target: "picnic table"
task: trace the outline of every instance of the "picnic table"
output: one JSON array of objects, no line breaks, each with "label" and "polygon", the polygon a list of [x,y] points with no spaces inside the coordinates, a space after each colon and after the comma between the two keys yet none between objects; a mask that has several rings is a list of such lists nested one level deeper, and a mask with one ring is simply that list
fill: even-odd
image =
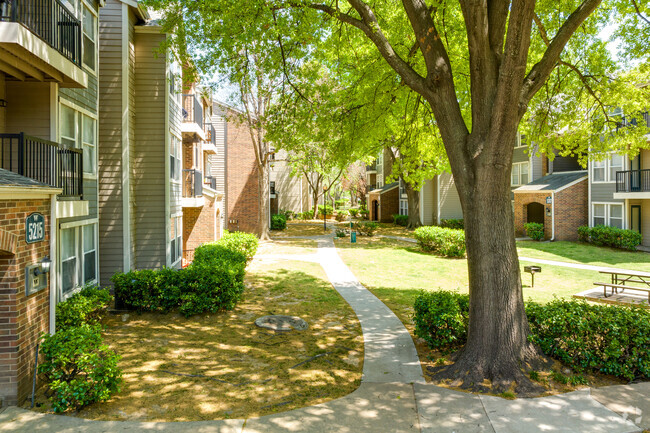
[{"label": "picnic table", "polygon": [[[620,291],[622,292],[626,289],[636,291],[640,291],[648,293],[648,301],[650,304],[650,272],[632,271],[613,269],[609,270],[604,270],[598,271],[602,274],[610,275],[611,282],[609,283],[595,282],[593,285],[602,286],[604,291],[604,296],[608,298],[607,291],[608,287],[611,291],[610,296]],[[630,283],[635,284],[633,287]]]}]

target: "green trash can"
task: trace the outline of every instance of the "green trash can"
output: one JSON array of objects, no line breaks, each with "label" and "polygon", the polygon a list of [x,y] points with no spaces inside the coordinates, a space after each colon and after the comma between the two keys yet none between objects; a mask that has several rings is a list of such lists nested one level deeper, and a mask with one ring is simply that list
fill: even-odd
[{"label": "green trash can", "polygon": [[356,243],[356,233],[357,232],[353,231],[351,233],[351,243]]}]

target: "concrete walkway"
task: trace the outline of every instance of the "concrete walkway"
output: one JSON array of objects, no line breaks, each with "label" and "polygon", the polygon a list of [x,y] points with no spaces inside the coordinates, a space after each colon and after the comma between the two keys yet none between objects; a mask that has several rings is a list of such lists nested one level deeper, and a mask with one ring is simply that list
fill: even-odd
[{"label": "concrete walkway", "polygon": [[364,336],[364,366],[362,382],[359,388],[349,395],[323,404],[247,420],[231,420],[165,423],[159,422],[116,422],[90,421],[67,416],[45,415],[14,407],[7,408],[0,412],[0,432],[182,432],[205,433],[328,432],[354,433],[361,432],[417,432],[446,433],[481,432],[626,433],[639,432],[650,427],[650,383],[578,391],[558,396],[533,399],[504,400],[500,398],[453,391],[425,383],[413,341],[401,322],[383,303],[363,287],[339,257],[331,237],[313,237],[318,241],[318,253],[309,255],[259,255],[255,260],[305,260],[321,264],[332,284],[357,313]]}]

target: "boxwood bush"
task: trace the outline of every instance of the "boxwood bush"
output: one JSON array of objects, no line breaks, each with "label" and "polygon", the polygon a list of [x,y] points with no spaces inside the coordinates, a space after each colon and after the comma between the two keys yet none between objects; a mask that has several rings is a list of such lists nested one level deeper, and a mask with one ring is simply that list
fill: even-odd
[{"label": "boxwood bush", "polygon": [[361,235],[369,236],[373,236],[377,230],[379,226],[379,224],[375,222],[358,222],[354,224],[354,230]]},{"label": "boxwood bush", "polygon": [[83,324],[98,324],[107,311],[108,307],[112,300],[112,297],[107,289],[101,289],[95,285],[85,287],[78,293],[69,298],[65,301],[57,304],[55,312],[57,332],[72,327],[80,326]]},{"label": "boxwood bush", "polygon": [[448,228],[455,229],[464,230],[464,220],[462,219],[442,219],[440,223],[440,226],[444,228]]},{"label": "boxwood bush", "polygon": [[69,409],[78,409],[92,403],[109,399],[111,395],[119,390],[122,373],[117,364],[120,358],[116,353],[103,344],[100,332],[100,327],[96,325],[82,324],[84,325],[69,327],[52,335],[44,335],[40,348],[43,359],[37,370],[44,377],[48,387],[53,394],[51,400],[55,412],[63,412]]},{"label": "boxwood bush", "polygon": [[358,216],[359,210],[360,209],[352,208],[348,210],[351,217],[356,218]]},{"label": "boxwood bush", "polygon": [[283,214],[277,214],[271,216],[271,225],[270,229],[273,230],[282,230],[286,229],[286,227],[287,217]]},{"label": "boxwood bush", "polygon": [[441,255],[449,257],[465,257],[465,234],[463,230],[445,228],[434,226],[424,226],[418,228],[414,231],[414,235],[420,247],[423,251],[434,252]]},{"label": "boxwood bush", "polygon": [[639,308],[599,305],[593,305],[577,300],[556,300],[544,305],[532,302],[525,305],[531,331],[530,340],[539,346],[544,353],[561,361],[578,371],[588,370],[616,376],[628,380],[638,379],[647,380],[650,376],[650,311]]},{"label": "boxwood bush", "polygon": [[636,250],[636,247],[641,244],[642,239],[642,235],[636,231],[623,229],[601,225],[597,225],[593,227],[583,226],[578,228],[578,236],[580,241],[585,242],[589,242],[599,246],[607,246],[631,250]]},{"label": "boxwood bush", "polygon": [[397,225],[406,227],[408,223],[408,217],[407,215],[393,214],[392,216],[393,220],[393,224]]},{"label": "boxwood bush", "polygon": [[[546,304],[531,302],[526,303],[526,312],[530,328],[529,340],[540,347],[545,354],[559,360],[577,372],[589,371],[612,375],[627,380],[648,380],[650,376],[650,311],[640,308],[588,304],[584,301],[559,299]],[[469,295],[442,291],[432,292],[421,292],[416,298],[414,305],[415,334],[426,341],[429,347],[444,351],[450,350],[466,341],[469,310]]]},{"label": "boxwood bush", "polygon": [[442,291],[428,292],[422,291],[417,295],[414,305],[415,314],[414,319],[416,335],[425,340],[429,347],[445,351],[454,346],[462,345],[466,341],[469,310],[469,296],[449,291]]},{"label": "boxwood bush", "polygon": [[166,268],[159,270],[135,270],[125,273],[117,273],[110,279],[114,284],[116,298],[124,308],[140,311],[168,311],[176,307],[185,316],[234,308],[244,290],[243,283],[246,265],[254,255],[257,249],[258,241],[254,235],[236,232],[227,234],[219,241],[202,245],[196,249],[193,264],[182,270]]},{"label": "boxwood bush", "polygon": [[526,233],[531,239],[536,241],[540,241],[544,239],[544,225],[539,223],[530,222],[524,224],[524,228]]}]

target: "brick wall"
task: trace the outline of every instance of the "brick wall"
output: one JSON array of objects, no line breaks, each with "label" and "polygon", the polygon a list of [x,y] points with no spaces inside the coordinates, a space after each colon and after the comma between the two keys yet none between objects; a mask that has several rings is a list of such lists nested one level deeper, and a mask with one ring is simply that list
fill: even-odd
[{"label": "brick wall", "polygon": [[[49,255],[50,223],[50,199],[32,200],[0,200],[0,220],[2,229],[18,236],[14,255],[0,250],[0,400],[5,405],[21,403],[30,393],[33,374],[33,366],[36,344],[41,333],[49,331],[49,286],[42,290],[27,297],[25,295],[25,266],[39,263],[44,257]],[[25,238],[24,223],[27,216],[35,211],[45,216],[45,241],[27,245]]]},{"label": "brick wall", "polygon": [[379,222],[392,222],[393,220],[392,215],[399,213],[399,189],[400,188],[396,187],[382,194],[379,209]]},{"label": "brick wall", "polygon": [[218,227],[216,208],[217,208],[217,203],[215,199],[204,195],[205,204],[201,207],[193,208],[183,208],[183,258],[188,259],[186,255],[186,250],[194,250],[203,243],[212,242],[219,239],[220,235]]},{"label": "brick wall", "polygon": [[[555,240],[562,241],[577,241],[577,230],[579,226],[588,224],[588,204],[587,179],[578,183],[555,194]],[[514,215],[516,236],[525,236],[524,225],[528,219],[528,204],[535,202],[544,205],[544,227],[545,239],[552,239],[552,217],[546,212],[546,208],[551,208],[552,204],[546,204],[546,197],[551,195],[550,191],[539,193],[515,193]]]},{"label": "brick wall", "polygon": [[555,236],[557,240],[577,241],[578,237],[577,232],[578,227],[588,224],[588,181],[586,179],[560,192],[555,195]]},{"label": "brick wall", "polygon": [[232,231],[243,231],[253,233],[259,233],[258,227],[260,214],[258,180],[258,172],[255,154],[254,146],[247,126],[230,120],[227,125],[227,173],[226,186],[227,214],[226,227]]},{"label": "brick wall", "polygon": [[379,220],[379,216],[377,211],[375,209],[374,202],[376,201],[380,202],[380,194],[378,193],[369,193],[368,198],[367,208],[369,212],[369,218],[371,221],[375,221]]}]

